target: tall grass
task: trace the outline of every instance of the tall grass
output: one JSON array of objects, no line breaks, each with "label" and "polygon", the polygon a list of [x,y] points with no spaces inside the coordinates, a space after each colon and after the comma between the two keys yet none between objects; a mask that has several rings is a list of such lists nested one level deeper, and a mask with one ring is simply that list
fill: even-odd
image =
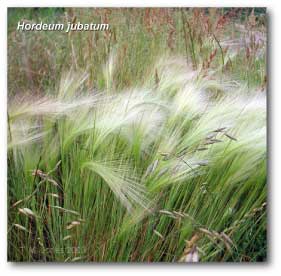
[{"label": "tall grass", "polygon": [[[120,40],[109,52],[96,77],[88,65],[74,67],[53,84],[54,90],[46,94],[11,96],[16,92],[12,89],[8,109],[9,126],[8,163],[8,203],[9,209],[8,242],[8,258],[12,261],[85,261],[104,262],[123,261],[167,262],[184,261],[260,261],[266,259],[266,99],[262,76],[258,82],[252,80],[255,70],[248,74],[250,81],[235,77],[244,64],[235,65],[241,52],[228,54],[223,43],[206,39],[219,36],[211,26],[213,33],[198,35],[199,29],[194,27],[193,13],[174,11],[160,10],[159,14],[171,21],[179,19],[177,23],[170,23],[176,28],[183,28],[182,21],[187,20],[192,32],[194,56],[189,60],[184,44],[188,41],[188,37],[181,36],[182,50],[177,55],[163,50],[162,57],[155,59],[151,50],[149,62],[131,71],[135,59],[129,57],[127,64],[120,57]],[[153,11],[149,10],[118,10],[113,12],[126,14],[125,20],[132,20],[134,12],[144,13],[146,21],[141,23],[135,22],[134,28],[145,26],[154,35]],[[203,39],[201,47],[213,47],[223,52],[223,61],[213,50],[208,48],[207,60],[202,57],[198,40]],[[76,61],[82,62],[75,44],[74,49]],[[262,54],[255,62],[260,62],[261,69],[264,61]],[[78,39],[69,37],[70,43],[77,43]],[[146,43],[156,43],[157,37]],[[229,62],[235,69],[230,73]],[[200,18],[205,14],[199,9]],[[136,71],[135,80],[131,75]]]}]

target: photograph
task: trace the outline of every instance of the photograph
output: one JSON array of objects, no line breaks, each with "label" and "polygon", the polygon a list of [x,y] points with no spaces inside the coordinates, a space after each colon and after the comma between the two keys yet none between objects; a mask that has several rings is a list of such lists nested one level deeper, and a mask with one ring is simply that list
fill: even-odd
[{"label": "photograph", "polygon": [[266,263],[268,258],[267,109],[267,72],[268,16],[266,7],[43,7],[8,7],[7,12],[7,154],[7,262],[104,263],[175,263],[179,266],[184,263]]}]

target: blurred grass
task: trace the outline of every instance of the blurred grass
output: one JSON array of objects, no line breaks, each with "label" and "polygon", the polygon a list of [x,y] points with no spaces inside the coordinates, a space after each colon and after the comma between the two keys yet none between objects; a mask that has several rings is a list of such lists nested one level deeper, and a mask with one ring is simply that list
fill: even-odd
[{"label": "blurred grass", "polygon": [[[119,90],[129,86],[133,83],[137,85],[144,84],[151,66],[161,55],[186,55],[187,60],[199,64],[211,62],[209,66],[216,68],[221,62],[222,55],[225,55],[225,71],[229,71],[234,79],[246,81],[250,87],[263,85],[266,77],[265,66],[259,66],[265,64],[265,53],[257,59],[257,47],[265,47],[265,45],[256,45],[250,41],[246,43],[244,37],[250,39],[253,32],[257,30],[264,32],[265,22],[264,15],[258,17],[249,25],[249,16],[244,19],[246,11],[250,13],[252,9],[239,11],[218,9],[203,13],[201,9],[186,9],[185,18],[186,23],[184,29],[180,9],[78,9],[64,8],[16,9],[10,8],[8,14],[8,52],[9,60],[8,73],[9,95],[17,94],[21,91],[31,90],[35,93],[42,93],[47,90],[53,90],[60,79],[63,71],[86,69],[91,74],[87,86],[103,89],[105,84],[102,80],[102,73],[103,66],[107,61],[111,52],[117,51],[117,66],[115,78]],[[53,23],[79,21],[84,23],[95,22],[110,22],[112,28],[107,32],[73,32],[69,34],[62,32],[15,32],[18,20],[28,20],[32,22],[38,22]],[[214,37],[219,41],[227,39],[241,39],[234,57],[230,53],[232,47],[222,46],[224,53],[221,52]],[[236,26],[238,23],[247,27],[242,33]],[[246,58],[246,50],[251,51],[250,57]],[[189,32],[184,32],[188,25],[190,27]],[[217,48],[216,55],[212,55]]]}]

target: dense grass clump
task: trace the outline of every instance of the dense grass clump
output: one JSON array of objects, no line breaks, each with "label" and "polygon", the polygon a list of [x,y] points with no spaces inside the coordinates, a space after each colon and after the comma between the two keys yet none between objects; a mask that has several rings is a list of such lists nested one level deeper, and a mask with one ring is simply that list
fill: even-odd
[{"label": "dense grass clump", "polygon": [[[263,21],[253,12],[243,13],[243,22],[233,19],[236,11],[206,10],[154,9],[104,10],[88,10],[112,22],[127,21],[127,25],[111,30],[109,37],[95,40],[97,34],[69,34],[63,55],[69,56],[62,65],[59,60],[49,61],[51,70],[58,70],[59,74],[48,78],[49,70],[43,76],[49,83],[38,82],[35,76],[14,71],[14,58],[9,58],[9,77],[11,81],[18,75],[17,81],[10,84],[8,115],[8,202],[9,214],[8,237],[8,258],[12,261],[68,261],[121,262],[230,261],[266,261],[266,132],[265,45],[253,40],[242,49],[236,36],[244,27],[246,32],[251,32],[250,39],[258,32],[263,40]],[[100,55],[105,47],[104,60],[100,57],[85,58],[81,49],[86,41],[95,43]],[[85,20],[87,11],[72,9],[57,17],[79,16]],[[132,45],[124,51],[125,33],[131,38]],[[31,85],[31,93],[16,91],[21,86]],[[138,51],[149,48],[150,52],[144,52],[138,57]],[[46,34],[36,34],[44,41]],[[32,44],[33,35],[26,40]],[[255,43],[254,50],[246,48]],[[62,58],[57,47],[55,54]],[[161,17],[154,25],[156,15]],[[33,82],[26,83],[27,78],[31,78]],[[233,37],[228,36],[232,27]],[[167,45],[162,44],[165,35]],[[131,33],[125,28],[134,28]],[[155,59],[154,51],[159,53]]]}]

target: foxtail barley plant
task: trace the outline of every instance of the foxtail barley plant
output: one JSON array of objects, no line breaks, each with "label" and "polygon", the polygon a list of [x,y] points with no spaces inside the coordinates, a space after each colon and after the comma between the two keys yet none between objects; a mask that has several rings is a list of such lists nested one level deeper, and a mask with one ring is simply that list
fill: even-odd
[{"label": "foxtail barley plant", "polygon": [[[262,40],[252,42],[258,31],[263,40],[262,24],[254,12],[247,14],[247,10],[229,10],[223,16],[223,10],[183,9],[88,9],[68,9],[59,18],[69,17],[87,20],[90,13],[112,23],[126,20],[134,31],[130,34],[132,41],[126,41],[123,31],[113,28],[110,32],[74,33],[64,35],[67,42],[64,54],[69,55],[72,66],[68,71],[60,61],[50,61],[49,69],[41,66],[44,79],[49,70],[61,70],[60,77],[51,84],[39,82],[36,76],[15,72],[13,56],[9,56],[9,80],[15,79],[14,74],[19,74],[17,83],[9,83],[8,130],[8,260],[13,261],[99,262],[191,262],[266,261],[266,105],[264,45]],[[33,34],[11,34],[9,42],[23,39],[27,43],[32,43]],[[32,78],[31,88],[28,93],[17,92],[19,87],[28,88],[23,81]],[[241,31],[234,16],[245,17],[239,24],[246,28]],[[90,52],[91,47],[96,47],[103,59]],[[28,53],[22,48],[22,55],[31,63]],[[37,36],[47,43],[48,33]],[[250,41],[239,41],[243,34],[247,38],[250,32]],[[15,45],[9,44],[9,54],[13,53]],[[157,44],[167,38],[167,46]],[[248,68],[247,75],[242,77],[244,68]],[[243,56],[252,55],[245,62]],[[157,49],[161,55],[153,56]],[[140,51],[150,48],[150,53]],[[58,35],[58,45],[62,38]]]}]

